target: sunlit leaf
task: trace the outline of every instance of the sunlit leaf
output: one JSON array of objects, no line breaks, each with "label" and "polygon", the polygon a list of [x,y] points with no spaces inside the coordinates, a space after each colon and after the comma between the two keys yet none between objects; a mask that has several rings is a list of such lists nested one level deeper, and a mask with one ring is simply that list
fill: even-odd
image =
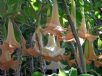
[{"label": "sunlit leaf", "polygon": [[69,71],[69,76],[77,76],[77,69],[72,67],[71,68]]},{"label": "sunlit leaf", "polygon": [[58,76],[68,76],[63,69],[62,70],[60,67]]},{"label": "sunlit leaf", "polygon": [[80,74],[82,75],[78,75],[81,76],[94,76],[90,74]]},{"label": "sunlit leaf", "polygon": [[101,50],[102,48],[102,40],[98,39],[98,49]]},{"label": "sunlit leaf", "polygon": [[37,71],[36,71],[32,73],[32,76],[43,76],[43,74],[41,72]]}]

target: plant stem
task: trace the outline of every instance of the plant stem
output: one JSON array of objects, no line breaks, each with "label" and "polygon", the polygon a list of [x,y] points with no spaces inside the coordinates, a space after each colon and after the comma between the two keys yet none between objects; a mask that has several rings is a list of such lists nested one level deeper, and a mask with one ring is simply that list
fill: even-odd
[{"label": "plant stem", "polygon": [[39,41],[40,41],[38,34],[36,34],[36,38],[39,50],[40,50],[40,54],[39,55],[41,64],[39,65],[41,65],[41,69],[44,74],[44,59],[42,57],[42,49],[41,45]]},{"label": "plant stem", "polygon": [[[17,50],[17,59],[18,61],[21,62],[21,55],[22,57],[21,53],[21,49],[19,47]],[[21,63],[20,63],[19,64],[19,65],[17,69],[16,76],[22,76],[20,75],[21,71]]]},{"label": "plant stem", "polygon": [[86,73],[86,65],[84,56],[82,47],[81,46],[78,35],[74,26],[74,24],[70,16],[69,9],[67,5],[65,0],[62,0],[64,6],[67,16],[71,29],[74,37],[76,41],[79,52],[80,61],[82,72],[82,73]]},{"label": "plant stem", "polygon": [[[34,70],[34,63],[33,59],[34,61],[33,57],[30,57],[31,61],[30,59],[30,67],[31,75]],[[30,33],[30,41],[29,39],[30,43],[30,47],[33,48],[32,39],[32,35],[34,34]]]},{"label": "plant stem", "polygon": [[78,48],[77,48],[75,44],[74,46],[74,42],[71,42],[71,43],[73,47],[74,52],[74,56],[76,64],[76,67],[77,65],[81,73],[82,71],[82,70],[80,66],[82,64],[78,63],[78,57],[77,56],[78,52]]}]

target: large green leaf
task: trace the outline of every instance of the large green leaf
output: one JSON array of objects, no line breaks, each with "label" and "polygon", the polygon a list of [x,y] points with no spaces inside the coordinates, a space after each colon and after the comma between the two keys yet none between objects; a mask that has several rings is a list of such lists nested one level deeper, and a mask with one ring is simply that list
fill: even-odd
[{"label": "large green leaf", "polygon": [[72,67],[69,72],[69,76],[77,76],[77,69]]},{"label": "large green leaf", "polygon": [[98,49],[101,50],[102,50],[102,40],[98,39]]},{"label": "large green leaf", "polygon": [[44,75],[40,72],[36,71],[32,73],[32,76],[42,76]]},{"label": "large green leaf", "polygon": [[59,71],[59,76],[68,76],[63,69],[60,68]]}]

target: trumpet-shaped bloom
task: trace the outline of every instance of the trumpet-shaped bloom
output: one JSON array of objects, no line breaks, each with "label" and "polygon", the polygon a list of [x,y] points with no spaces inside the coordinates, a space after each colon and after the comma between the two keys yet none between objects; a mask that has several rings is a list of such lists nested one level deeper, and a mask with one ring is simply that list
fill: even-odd
[{"label": "trumpet-shaped bloom", "polygon": [[87,64],[91,64],[92,61],[94,61],[94,65],[97,67],[101,67],[100,66],[102,67],[102,62],[101,62],[97,59],[101,59],[95,54],[93,46],[91,41],[87,40],[86,39],[85,46],[84,50],[85,48],[84,52],[85,50],[84,56],[85,54],[86,62]]},{"label": "trumpet-shaped bloom", "polygon": [[[51,61],[52,62],[48,65],[46,65],[46,68],[49,69],[55,70],[59,68],[62,67],[60,68],[65,68],[67,65],[62,64],[61,62],[57,62]],[[61,67],[59,67],[59,66],[60,66]]]},{"label": "trumpet-shaped bloom", "polygon": [[37,50],[36,52],[35,49],[31,48],[26,48],[26,39],[25,41],[24,37],[22,37],[22,54],[26,56],[34,56],[38,55],[38,54]]},{"label": "trumpet-shaped bloom", "polygon": [[13,26],[11,22],[12,21],[9,21],[8,26],[8,31],[7,38],[1,46],[0,44],[0,47],[2,51],[2,53],[0,57],[0,68],[4,70],[6,70],[10,68],[15,69],[13,70],[17,69],[14,67],[17,67],[18,61],[13,60],[13,58],[11,56],[13,53],[15,49],[19,47],[19,43],[17,42],[15,38]]},{"label": "trumpet-shaped bloom", "polygon": [[10,68],[15,70],[16,68],[14,67],[17,67],[19,62],[12,59],[11,55],[13,52],[15,48],[9,48],[9,45],[6,43],[2,43],[4,44],[0,46],[1,50],[2,48],[2,53],[0,57],[0,69],[4,70],[8,70]]},{"label": "trumpet-shaped bloom", "polygon": [[[34,49],[39,53],[43,52],[40,50],[43,48],[43,42],[42,38],[41,27],[39,25],[38,27],[34,33],[32,38],[32,42],[33,40],[35,44],[34,45]],[[40,47],[41,49],[39,49]]]},{"label": "trumpet-shaped bloom", "polygon": [[[66,36],[63,37],[63,40],[66,42],[75,41],[75,39],[72,32],[70,27],[69,26]],[[83,44],[85,40],[83,38],[79,37],[80,42],[81,46]]]},{"label": "trumpet-shaped bloom", "polygon": [[55,40],[55,36],[53,35],[54,36],[49,35],[48,42],[48,43],[43,49],[43,53],[47,54],[52,57],[60,55],[64,53],[65,52],[63,48],[58,47]]},{"label": "trumpet-shaped bloom", "polygon": [[[97,36],[91,35],[87,30],[86,25],[84,12],[82,15],[82,21],[78,31],[79,36],[85,40],[87,39],[92,42],[97,38]],[[84,11],[84,10],[83,9],[83,11]]]},{"label": "trumpet-shaped bloom", "polygon": [[51,34],[56,36],[61,39],[59,40],[61,40],[62,36],[62,32],[66,30],[61,26],[59,19],[58,10],[57,0],[54,0],[54,3],[52,9],[52,14],[51,18],[47,21],[45,29],[43,29],[44,34]]},{"label": "trumpet-shaped bloom", "polygon": [[9,19],[8,28],[8,33],[7,38],[5,42],[9,44],[9,47],[13,48],[11,47],[16,47],[16,48],[20,46],[20,45],[17,41],[15,37],[13,25],[11,21]]},{"label": "trumpet-shaped bloom", "polygon": [[85,48],[84,52],[85,50],[85,56],[86,60],[91,61],[92,60],[96,60],[97,58],[97,56],[94,51],[93,47],[92,42],[91,43],[88,39],[87,41],[86,39],[85,44],[84,50]]}]

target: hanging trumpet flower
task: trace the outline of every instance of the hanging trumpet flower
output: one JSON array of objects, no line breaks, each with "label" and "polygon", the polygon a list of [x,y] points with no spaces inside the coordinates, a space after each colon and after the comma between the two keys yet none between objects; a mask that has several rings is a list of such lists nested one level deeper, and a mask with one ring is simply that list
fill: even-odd
[{"label": "hanging trumpet flower", "polygon": [[59,69],[59,65],[60,63],[60,67],[64,69],[67,65],[65,65],[60,62],[56,62],[52,61],[49,65],[46,65],[47,70],[48,69],[50,69],[54,70]]},{"label": "hanging trumpet flower", "polygon": [[97,55],[95,54],[92,42],[88,40],[86,40],[85,43],[84,52],[85,50],[84,56],[85,54],[86,62],[87,64],[91,64],[92,61],[94,61],[95,66],[98,67],[102,66],[102,62],[99,61],[98,59],[99,59]]},{"label": "hanging trumpet flower", "polygon": [[[74,0],[70,0],[71,4],[71,16],[70,14],[72,21],[73,19],[73,21],[75,28],[77,28],[76,25],[76,5]],[[73,34],[69,25],[68,30],[66,36],[63,37],[64,41],[67,42],[71,41],[75,41]],[[81,45],[85,42],[84,41],[83,39],[79,37],[79,38]]]},{"label": "hanging trumpet flower", "polygon": [[53,4],[54,2],[52,9],[52,16],[51,17],[46,24],[46,28],[44,29],[43,30],[44,34],[49,34],[47,33],[54,35],[58,37],[58,39],[60,39],[61,41],[62,36],[62,32],[66,30],[61,26],[59,19],[58,10],[57,0],[52,0],[54,1]]},{"label": "hanging trumpet flower", "polygon": [[[71,4],[71,15],[70,15],[72,20],[73,20],[75,28],[76,28],[76,5],[74,0],[70,0]],[[71,30],[70,25],[68,28],[67,34],[64,38],[65,41],[73,41],[74,39],[74,37]]]},{"label": "hanging trumpet flower", "polygon": [[81,11],[82,15],[82,21],[78,31],[79,36],[85,40],[87,39],[92,42],[97,38],[97,36],[91,35],[87,29],[86,26],[85,17],[84,12],[84,8],[82,8],[82,13]]},{"label": "hanging trumpet flower", "polygon": [[52,57],[53,57],[63,54],[65,52],[63,48],[58,47],[55,40],[55,36],[53,34],[52,36],[50,35],[49,34],[48,43],[43,49],[43,54],[47,54]]},{"label": "hanging trumpet flower", "polygon": [[39,52],[35,51],[35,49],[31,48],[26,48],[26,41],[22,35],[22,54],[26,56],[35,56],[39,54],[37,53]]},{"label": "hanging trumpet flower", "polygon": [[42,29],[39,25],[33,35],[32,40],[33,42],[34,40],[35,45],[34,43],[34,47],[33,50],[34,48],[36,52],[40,55],[44,56],[42,53],[43,44],[42,35],[41,29]]},{"label": "hanging trumpet flower", "polygon": [[97,58],[97,57],[94,51],[93,47],[92,42],[91,43],[88,39],[87,41],[86,39],[85,44],[84,50],[85,48],[84,52],[85,50],[85,56],[87,63],[88,61],[91,62],[91,60],[96,60]]},{"label": "hanging trumpet flower", "polygon": [[11,56],[15,49],[16,48],[18,48],[20,46],[18,42],[16,40],[14,34],[13,26],[10,20],[9,19],[8,28],[8,33],[7,38],[4,42],[3,45],[0,46],[0,47],[2,51],[2,53],[0,57],[0,68],[4,70],[6,70],[10,68],[15,69],[13,70],[17,69],[14,67],[17,67],[18,61],[14,60],[16,61],[13,60]]},{"label": "hanging trumpet flower", "polygon": [[5,42],[9,44],[9,47],[13,48],[12,47],[18,48],[20,45],[17,41],[15,37],[13,25],[11,21],[12,20],[9,20],[8,27],[8,33],[7,38]]}]

